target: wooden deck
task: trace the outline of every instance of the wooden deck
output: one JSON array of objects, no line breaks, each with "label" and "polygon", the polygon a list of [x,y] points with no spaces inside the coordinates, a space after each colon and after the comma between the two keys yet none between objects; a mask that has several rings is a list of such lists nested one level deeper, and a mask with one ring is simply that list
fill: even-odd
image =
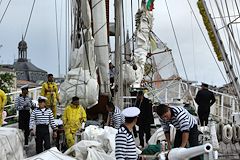
[{"label": "wooden deck", "polygon": [[238,142],[234,144],[232,143],[226,144],[222,142],[218,143],[220,144],[219,155],[219,160],[240,160],[240,146],[239,142]]},{"label": "wooden deck", "polygon": [[[222,142],[219,142],[220,147],[219,152],[219,160],[240,160],[240,143],[238,142],[234,144],[232,143],[226,144]],[[29,146],[24,148],[25,150],[25,157],[30,157],[36,154],[35,149],[35,140],[32,140],[29,144]],[[6,126],[4,127],[10,127],[17,128],[17,123],[14,124]],[[139,138],[136,138],[135,140],[137,147],[139,144]],[[152,128],[151,131],[152,135],[153,134],[155,129]]]}]

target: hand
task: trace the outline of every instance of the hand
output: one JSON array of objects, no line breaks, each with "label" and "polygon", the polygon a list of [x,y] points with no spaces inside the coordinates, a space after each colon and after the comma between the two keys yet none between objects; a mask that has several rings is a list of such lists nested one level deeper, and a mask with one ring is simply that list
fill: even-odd
[{"label": "hand", "polygon": [[171,143],[168,143],[168,149],[169,151],[173,148],[172,147]]},{"label": "hand", "polygon": [[53,134],[53,138],[57,138],[57,131],[54,131]]},{"label": "hand", "polygon": [[35,136],[35,134],[33,130],[30,131],[30,136]]}]

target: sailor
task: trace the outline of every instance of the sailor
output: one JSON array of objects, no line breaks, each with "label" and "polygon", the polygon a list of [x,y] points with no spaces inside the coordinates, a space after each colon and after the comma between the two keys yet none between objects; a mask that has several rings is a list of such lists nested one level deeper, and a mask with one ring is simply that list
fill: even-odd
[{"label": "sailor", "polygon": [[145,142],[147,143],[151,136],[151,124],[155,123],[154,122],[153,114],[152,109],[152,104],[150,100],[144,97],[144,95],[143,91],[139,91],[137,95],[136,106],[137,107],[140,109],[140,113],[138,117],[137,125],[139,126],[139,136],[140,144],[139,148],[145,147],[144,146],[144,134],[146,135],[145,138],[146,141]]},{"label": "sailor", "polygon": [[106,108],[108,112],[108,117],[107,124],[108,126],[112,126],[113,128],[118,129],[124,122],[124,116],[122,114],[120,109],[111,102],[108,102],[106,106]]},{"label": "sailor", "polygon": [[7,97],[4,91],[0,89],[0,128],[2,125],[3,121],[3,117],[2,117],[4,109],[4,107],[7,102]]},{"label": "sailor", "polygon": [[[188,142],[189,142],[190,147],[196,146],[200,145],[198,143],[198,138],[199,132],[197,128],[197,121],[186,109],[181,106],[171,106],[164,104],[159,104],[155,109],[160,118],[160,121],[163,128],[168,145],[168,149],[170,150],[172,146],[171,142],[170,141],[170,126],[168,125],[172,124],[176,129],[176,131],[174,143],[174,147],[186,147]],[[201,158],[197,157],[194,157],[193,160],[198,160]]]},{"label": "sailor", "polygon": [[34,104],[33,104],[31,99],[28,95],[28,84],[21,86],[22,93],[15,99],[15,105],[16,109],[19,113],[18,120],[19,129],[21,129],[24,133],[25,141],[25,145],[28,145],[28,139],[30,131],[29,130],[30,112],[31,107],[32,109],[34,108]]},{"label": "sailor", "polygon": [[53,114],[51,110],[52,109],[46,108],[46,102],[47,98],[42,96],[41,95],[38,99],[38,102],[39,108],[34,109],[31,114],[29,127],[31,132],[31,133],[29,134],[34,135],[33,131],[34,123],[36,126],[36,150],[37,154],[43,152],[43,140],[44,142],[44,148],[45,150],[50,149],[50,142],[49,123],[53,131],[53,138],[56,138],[57,136],[57,128],[55,124]]},{"label": "sailor", "polygon": [[130,107],[123,110],[122,113],[125,118],[125,123],[118,129],[118,133],[116,134],[115,143],[116,144],[115,153],[116,160],[125,160],[129,159],[133,160],[137,160],[138,156],[136,152],[136,147],[134,137],[132,133],[133,128],[136,124],[137,120],[137,116],[139,115],[140,111],[137,107]]},{"label": "sailor", "polygon": [[46,102],[46,107],[51,109],[55,118],[56,118],[56,109],[57,101],[60,105],[59,96],[57,84],[54,81],[53,74],[48,74],[48,81],[44,83],[43,83],[41,91],[41,96],[45,96],[48,100]]},{"label": "sailor", "polygon": [[75,141],[75,136],[77,131],[81,129],[81,128],[85,123],[87,118],[86,113],[84,109],[79,103],[79,98],[76,96],[72,98],[72,100],[71,104],[66,107],[64,111],[63,118],[63,122],[66,139],[68,148],[69,148],[74,145]]},{"label": "sailor", "polygon": [[210,112],[210,108],[215,102],[216,101],[215,98],[214,94],[210,91],[208,89],[208,84],[202,83],[201,88],[201,90],[199,90],[196,96],[195,100],[198,105],[198,115],[200,120],[201,126],[209,125],[208,124],[208,119]]},{"label": "sailor", "polygon": [[114,97],[114,87],[115,89],[114,76],[116,75],[116,71],[115,67],[112,63],[110,59],[109,61],[109,69],[110,83],[110,89],[112,97]]}]

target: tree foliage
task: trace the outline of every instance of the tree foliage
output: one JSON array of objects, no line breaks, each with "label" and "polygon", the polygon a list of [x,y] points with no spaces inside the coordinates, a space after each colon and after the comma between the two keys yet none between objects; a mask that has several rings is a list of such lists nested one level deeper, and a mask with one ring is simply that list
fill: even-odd
[{"label": "tree foliage", "polygon": [[10,73],[4,73],[0,74],[0,89],[2,89],[5,93],[9,93],[12,86],[14,82],[14,75]]}]

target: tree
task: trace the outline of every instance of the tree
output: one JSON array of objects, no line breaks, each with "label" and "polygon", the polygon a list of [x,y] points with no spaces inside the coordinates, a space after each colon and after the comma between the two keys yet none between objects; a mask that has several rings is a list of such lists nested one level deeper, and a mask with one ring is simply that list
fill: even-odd
[{"label": "tree", "polygon": [[10,73],[3,73],[1,74],[0,75],[0,89],[2,89],[5,93],[9,93],[14,81],[14,79],[13,81],[14,75]]}]

